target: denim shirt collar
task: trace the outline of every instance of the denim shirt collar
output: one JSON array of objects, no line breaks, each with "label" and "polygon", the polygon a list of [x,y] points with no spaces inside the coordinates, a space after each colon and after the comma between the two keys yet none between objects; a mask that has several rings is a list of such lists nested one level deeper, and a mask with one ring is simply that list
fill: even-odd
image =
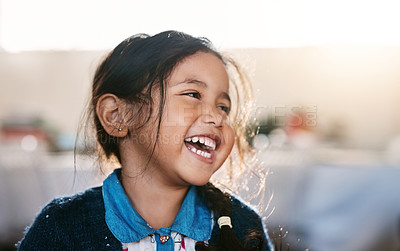
[{"label": "denim shirt collar", "polygon": [[197,194],[195,186],[191,186],[175,219],[170,228],[152,229],[133,207],[122,186],[119,180],[121,169],[116,169],[103,183],[103,196],[105,207],[105,219],[108,226],[111,231],[118,240],[125,243],[137,242],[151,234],[170,235],[171,231],[177,232],[197,241],[205,241],[210,239],[212,230],[212,216],[205,204]]}]

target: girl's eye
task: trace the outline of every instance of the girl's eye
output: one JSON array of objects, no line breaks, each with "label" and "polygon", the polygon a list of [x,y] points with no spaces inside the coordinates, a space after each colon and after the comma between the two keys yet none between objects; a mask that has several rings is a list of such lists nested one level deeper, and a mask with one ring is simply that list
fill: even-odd
[{"label": "girl's eye", "polygon": [[230,107],[226,106],[219,106],[217,107],[226,113],[229,114],[230,110]]},{"label": "girl's eye", "polygon": [[200,93],[196,92],[191,92],[183,94],[197,99],[200,99]]}]

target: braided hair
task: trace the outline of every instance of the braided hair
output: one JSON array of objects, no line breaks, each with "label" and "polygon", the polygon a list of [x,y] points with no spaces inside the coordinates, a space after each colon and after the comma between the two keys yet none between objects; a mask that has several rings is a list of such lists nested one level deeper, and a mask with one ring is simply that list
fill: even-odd
[{"label": "braided hair", "polygon": [[[197,243],[196,250],[203,251],[207,250],[230,251],[251,251],[262,250],[265,241],[264,236],[262,232],[256,231],[251,232],[247,235],[245,239],[245,243],[241,243],[235,234],[232,227],[227,225],[222,225],[218,234],[217,240],[215,245],[207,245],[201,242]],[[223,216],[231,217],[231,195],[224,193],[219,189],[212,184],[208,182],[205,186],[198,187],[198,191],[199,195],[203,198],[209,208],[213,211],[214,215],[214,220],[218,219]],[[253,247],[246,247],[251,246]]]}]

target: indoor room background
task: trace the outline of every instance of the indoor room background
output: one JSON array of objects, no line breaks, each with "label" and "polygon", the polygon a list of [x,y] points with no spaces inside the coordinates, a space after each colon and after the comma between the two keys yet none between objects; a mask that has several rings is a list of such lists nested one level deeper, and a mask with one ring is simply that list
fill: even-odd
[{"label": "indoor room background", "polygon": [[[84,108],[90,93],[91,78],[100,59],[120,41],[136,33],[152,34],[171,29],[209,38],[217,49],[235,58],[247,72],[253,84],[255,101],[250,128],[256,129],[259,134],[247,136],[256,154],[266,181],[262,191],[265,196],[261,210],[270,236],[284,235],[283,246],[290,245],[290,250],[396,251],[400,249],[400,88],[400,2],[387,0],[355,1],[306,0],[204,1],[100,1],[0,0],[0,249],[9,250],[21,238],[24,228],[29,225],[38,211],[54,197],[74,193],[95,185],[99,185],[104,177],[94,160],[79,154],[83,148],[82,137],[75,141]],[[250,189],[260,190],[261,182],[248,185]],[[74,165],[74,147],[78,153],[77,161]],[[256,209],[260,201],[252,201]]]}]

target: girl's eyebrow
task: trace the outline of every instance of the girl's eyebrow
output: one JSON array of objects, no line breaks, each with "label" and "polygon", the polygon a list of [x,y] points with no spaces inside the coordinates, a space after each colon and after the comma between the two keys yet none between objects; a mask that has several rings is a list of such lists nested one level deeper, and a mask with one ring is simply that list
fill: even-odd
[{"label": "girl's eyebrow", "polygon": [[177,83],[172,86],[183,84],[194,84],[201,85],[203,87],[207,87],[207,84],[204,82],[200,80],[192,78],[188,78],[184,80],[185,81],[179,82]]},{"label": "girl's eyebrow", "polygon": [[[192,84],[199,85],[203,87],[207,87],[207,83],[204,82],[200,80],[192,78],[188,78],[181,82],[179,82],[173,85],[174,86],[182,84]],[[231,100],[229,94],[225,92],[223,92],[220,94],[220,98],[221,97],[228,100],[230,104],[231,102]]]}]

